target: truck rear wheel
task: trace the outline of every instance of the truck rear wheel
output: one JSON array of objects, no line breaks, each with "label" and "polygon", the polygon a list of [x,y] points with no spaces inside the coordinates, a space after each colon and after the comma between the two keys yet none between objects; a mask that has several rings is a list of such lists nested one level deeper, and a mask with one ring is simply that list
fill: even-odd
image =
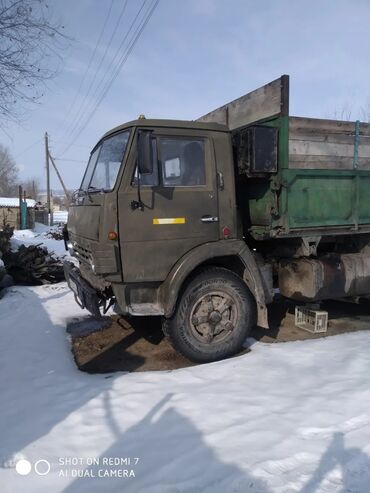
[{"label": "truck rear wheel", "polygon": [[235,274],[227,269],[216,267],[210,267],[203,271],[189,283],[179,302],[175,313],[172,318],[165,321],[164,326],[165,332],[175,349],[191,361],[202,363],[220,360],[233,355],[241,350],[244,342],[255,322],[255,302],[245,283]]}]

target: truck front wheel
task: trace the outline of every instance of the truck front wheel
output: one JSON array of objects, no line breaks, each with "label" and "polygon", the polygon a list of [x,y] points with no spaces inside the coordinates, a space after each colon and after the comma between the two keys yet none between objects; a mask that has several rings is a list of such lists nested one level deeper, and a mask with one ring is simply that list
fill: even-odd
[{"label": "truck front wheel", "polygon": [[255,302],[245,283],[235,274],[227,269],[216,267],[211,267],[205,269],[188,284],[179,302],[173,318],[165,320],[164,326],[165,332],[175,349],[191,361],[201,363],[215,361],[230,357],[241,350],[244,342],[255,322]]}]

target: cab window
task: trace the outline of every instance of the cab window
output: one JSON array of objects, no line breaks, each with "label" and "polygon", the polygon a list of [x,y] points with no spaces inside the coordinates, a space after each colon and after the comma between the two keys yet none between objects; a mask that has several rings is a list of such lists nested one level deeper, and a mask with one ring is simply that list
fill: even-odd
[{"label": "cab window", "polygon": [[[153,155],[153,173],[149,175],[144,175],[140,176],[140,186],[145,187],[156,187],[160,185],[166,187],[202,186],[206,185],[204,140],[200,139],[192,139],[177,137],[152,137]],[[138,180],[138,170],[136,165],[131,185],[137,186]]]},{"label": "cab window", "polygon": [[175,138],[171,137],[162,137],[158,139],[158,151],[160,159],[161,169],[161,175],[163,186],[167,187],[204,186],[206,183],[205,166],[205,158],[204,141],[201,139]]},{"label": "cab window", "polygon": [[114,187],[124,156],[129,136],[130,131],[125,131],[104,140],[101,146],[89,186],[90,189],[106,190],[104,191],[110,190]]},{"label": "cab window", "polygon": [[85,191],[88,187],[90,183],[92,175],[94,171],[97,160],[100,150],[100,146],[99,146],[91,153],[89,161],[84,175],[80,189]]}]

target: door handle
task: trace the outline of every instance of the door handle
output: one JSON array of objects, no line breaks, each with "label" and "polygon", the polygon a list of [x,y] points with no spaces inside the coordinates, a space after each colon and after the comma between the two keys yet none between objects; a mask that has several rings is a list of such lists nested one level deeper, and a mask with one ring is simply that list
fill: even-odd
[{"label": "door handle", "polygon": [[219,220],[217,216],[205,215],[201,217],[201,221],[205,223],[209,223],[218,222],[218,220]]},{"label": "door handle", "polygon": [[224,189],[224,179],[223,175],[219,170],[217,173],[217,182],[219,190],[223,191]]}]

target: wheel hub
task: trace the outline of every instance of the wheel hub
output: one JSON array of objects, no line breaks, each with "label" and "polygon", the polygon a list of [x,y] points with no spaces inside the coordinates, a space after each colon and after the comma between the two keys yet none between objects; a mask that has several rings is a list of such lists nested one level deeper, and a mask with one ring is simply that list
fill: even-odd
[{"label": "wheel hub", "polygon": [[235,304],[231,297],[224,292],[215,291],[200,298],[195,304],[191,313],[191,329],[196,337],[203,342],[210,343],[219,342],[229,336],[236,324],[237,320],[237,309]]},{"label": "wheel hub", "polygon": [[222,317],[222,316],[218,311],[214,311],[210,313],[209,318],[209,322],[213,324],[217,324],[221,321]]}]

